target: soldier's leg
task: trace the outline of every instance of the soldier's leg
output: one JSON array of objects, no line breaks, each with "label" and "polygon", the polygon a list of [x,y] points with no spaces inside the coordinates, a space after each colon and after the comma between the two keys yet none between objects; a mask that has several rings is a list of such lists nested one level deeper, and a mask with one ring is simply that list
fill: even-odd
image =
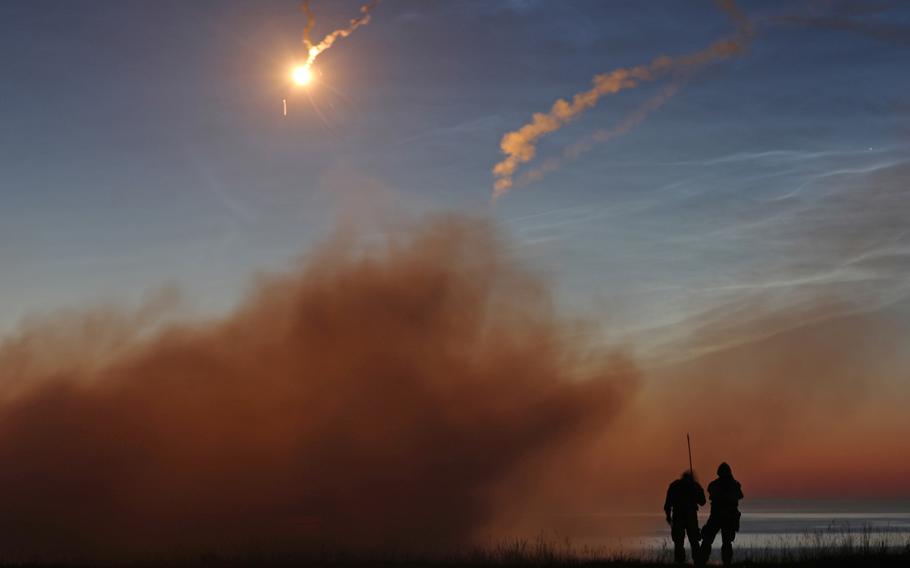
[{"label": "soldier's leg", "polygon": [[700,533],[697,515],[692,515],[688,521],[686,527],[686,531],[690,545],[691,551],[691,555],[693,562],[697,562],[700,548]]},{"label": "soldier's leg", "polygon": [[679,519],[673,519],[673,522],[671,526],[671,535],[674,545],[674,561],[677,563],[685,563],[685,526]]},{"label": "soldier's leg", "polygon": [[697,563],[702,565],[706,564],[710,556],[712,544],[720,527],[716,518],[710,517],[701,531],[701,536],[702,540],[698,557]]},{"label": "soldier's leg", "polygon": [[722,560],[724,566],[728,566],[731,564],[733,555],[733,548],[732,544],[735,539],[735,530],[732,528],[725,528],[721,531],[722,541]]}]

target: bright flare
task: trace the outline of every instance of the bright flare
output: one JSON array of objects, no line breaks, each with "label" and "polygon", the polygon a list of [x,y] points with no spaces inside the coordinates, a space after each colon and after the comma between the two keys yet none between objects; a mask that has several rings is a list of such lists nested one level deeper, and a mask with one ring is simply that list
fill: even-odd
[{"label": "bright flare", "polygon": [[298,85],[305,86],[312,82],[313,76],[312,69],[308,66],[303,65],[293,68],[291,76],[293,81]]}]

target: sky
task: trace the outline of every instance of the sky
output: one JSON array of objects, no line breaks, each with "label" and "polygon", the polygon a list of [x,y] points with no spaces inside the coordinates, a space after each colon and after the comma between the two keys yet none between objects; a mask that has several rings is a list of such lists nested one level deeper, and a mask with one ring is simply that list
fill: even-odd
[{"label": "sky", "polygon": [[[751,497],[907,497],[910,305],[910,73],[910,4],[840,1],[738,2],[752,29],[713,2],[384,0],[369,22],[319,56],[313,87],[293,87],[289,69],[302,58],[304,17],[295,1],[18,1],[0,2],[0,463],[0,536],[70,557],[81,547],[123,542],[124,553],[178,543],[207,546],[226,536],[294,538],[322,523],[331,538],[412,540],[413,529],[428,530],[426,542],[462,544],[486,527],[541,531],[541,511],[556,516],[617,507],[648,511],[684,462],[683,429],[692,433],[699,465],[730,461]],[[521,166],[512,189],[491,200],[502,137],[591,86],[595,75],[693,53],[735,36],[741,51],[609,95],[537,142],[537,158]],[[359,15],[356,0],[312,0],[317,38]],[[412,511],[382,535],[372,530],[393,506]],[[211,523],[211,534],[184,530],[183,523]],[[156,317],[177,307],[176,323],[161,326]],[[524,182],[537,167],[549,168],[543,178]],[[250,529],[249,514],[266,520]]]},{"label": "sky", "polygon": [[[295,2],[54,1],[5,2],[0,9],[0,99],[2,103],[0,213],[0,329],[11,330],[26,316],[87,302],[132,301],[161,285],[176,285],[202,313],[224,311],[245,292],[250,276],[304,253],[344,216],[357,226],[375,208],[418,214],[454,209],[495,218],[520,254],[549,278],[564,303],[581,311],[609,312],[614,334],[657,349],[676,340],[679,324],[708,316],[713,308],[760,296],[767,303],[799,306],[820,292],[874,309],[903,300],[907,294],[906,159],[910,136],[910,77],[901,71],[910,51],[910,10],[902,4],[810,3],[743,3],[758,33],[745,54],[701,68],[673,97],[630,131],[490,206],[491,166],[500,159],[499,139],[557,100],[588,88],[592,75],[698,49],[732,34],[732,22],[711,2],[387,1],[377,8],[372,22],[324,53],[317,67],[323,84],[305,94],[288,86],[288,66],[301,56],[302,16]],[[597,130],[612,126],[657,91],[647,84],[605,99],[583,117],[539,143],[544,159]],[[357,1],[315,2],[317,37],[357,15]],[[289,116],[281,114],[281,99],[288,98]]]}]

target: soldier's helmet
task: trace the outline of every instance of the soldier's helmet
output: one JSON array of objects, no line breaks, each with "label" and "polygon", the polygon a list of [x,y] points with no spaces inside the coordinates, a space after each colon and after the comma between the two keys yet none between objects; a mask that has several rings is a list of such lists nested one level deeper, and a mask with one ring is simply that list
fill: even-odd
[{"label": "soldier's helmet", "polygon": [[730,466],[726,462],[722,462],[717,469],[717,475],[720,477],[732,477],[732,470]]}]

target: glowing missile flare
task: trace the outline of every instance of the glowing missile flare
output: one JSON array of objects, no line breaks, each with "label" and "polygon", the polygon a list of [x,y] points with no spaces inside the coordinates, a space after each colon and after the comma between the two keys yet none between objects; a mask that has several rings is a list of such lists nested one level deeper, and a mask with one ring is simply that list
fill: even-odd
[{"label": "glowing missile flare", "polygon": [[291,73],[291,77],[294,83],[301,86],[307,86],[313,81],[313,72],[309,66],[302,65],[294,68]]}]

